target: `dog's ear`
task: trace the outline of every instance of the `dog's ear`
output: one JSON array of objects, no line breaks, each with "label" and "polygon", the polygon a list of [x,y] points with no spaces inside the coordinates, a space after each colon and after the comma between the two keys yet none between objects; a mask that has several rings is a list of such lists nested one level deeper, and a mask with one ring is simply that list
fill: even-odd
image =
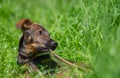
[{"label": "dog's ear", "polygon": [[29,29],[32,23],[32,21],[28,19],[23,19],[19,21],[16,23],[17,30],[18,29],[25,30]]}]

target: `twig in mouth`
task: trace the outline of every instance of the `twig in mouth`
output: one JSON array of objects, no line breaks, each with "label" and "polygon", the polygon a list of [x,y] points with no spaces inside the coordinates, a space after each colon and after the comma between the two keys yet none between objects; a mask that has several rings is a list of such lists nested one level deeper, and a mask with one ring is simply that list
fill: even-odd
[{"label": "twig in mouth", "polygon": [[56,54],[55,55],[55,51],[54,53],[50,48],[50,53],[56,57],[56,58],[65,63],[69,65],[70,66],[74,66],[76,65],[62,58]]},{"label": "twig in mouth", "polygon": [[91,70],[81,67],[77,66],[77,65],[66,60],[57,55],[57,54],[50,49],[49,49],[51,54],[55,56],[54,57],[61,61],[65,63],[71,67],[75,67],[79,69],[80,70],[87,71],[91,71]]}]

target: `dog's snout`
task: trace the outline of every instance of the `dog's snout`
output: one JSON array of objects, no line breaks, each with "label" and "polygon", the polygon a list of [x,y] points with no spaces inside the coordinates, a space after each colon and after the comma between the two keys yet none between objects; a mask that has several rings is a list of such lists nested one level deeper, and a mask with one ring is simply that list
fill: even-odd
[{"label": "dog's snout", "polygon": [[57,48],[58,43],[56,41],[52,40],[50,42],[51,47],[50,45],[51,48],[49,49],[55,50],[56,46]]},{"label": "dog's snout", "polygon": [[51,43],[52,46],[56,47],[58,44],[57,42],[53,41]]},{"label": "dog's snout", "polygon": [[49,49],[55,50],[58,44],[57,42],[51,39],[46,45]]}]

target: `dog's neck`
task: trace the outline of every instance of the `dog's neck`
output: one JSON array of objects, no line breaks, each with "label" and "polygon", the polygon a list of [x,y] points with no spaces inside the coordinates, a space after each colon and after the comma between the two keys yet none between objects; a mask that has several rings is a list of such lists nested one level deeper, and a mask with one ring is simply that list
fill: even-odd
[{"label": "dog's neck", "polygon": [[50,55],[48,53],[44,54],[40,54],[32,56],[25,56],[27,55],[22,52],[19,52],[18,57],[17,63],[20,64],[24,64],[34,60],[39,57],[40,58],[42,58],[41,61],[47,59],[42,57],[44,56],[45,57],[49,57]]}]

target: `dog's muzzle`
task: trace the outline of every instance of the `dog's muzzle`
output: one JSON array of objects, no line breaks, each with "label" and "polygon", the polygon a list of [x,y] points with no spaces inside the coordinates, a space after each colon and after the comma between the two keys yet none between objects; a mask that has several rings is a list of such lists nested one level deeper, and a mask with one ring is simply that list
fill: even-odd
[{"label": "dog's muzzle", "polygon": [[50,40],[50,42],[48,44],[49,49],[55,50],[58,44],[56,41],[52,40]]},{"label": "dog's muzzle", "polygon": [[45,47],[40,47],[42,46],[37,47],[37,49],[35,49],[39,52],[48,52],[51,48],[51,50],[55,50],[58,44],[57,42],[51,39],[52,40],[50,40],[46,43]]},{"label": "dog's muzzle", "polygon": [[55,50],[58,44],[57,42],[51,39],[47,42],[46,46],[48,49]]}]

